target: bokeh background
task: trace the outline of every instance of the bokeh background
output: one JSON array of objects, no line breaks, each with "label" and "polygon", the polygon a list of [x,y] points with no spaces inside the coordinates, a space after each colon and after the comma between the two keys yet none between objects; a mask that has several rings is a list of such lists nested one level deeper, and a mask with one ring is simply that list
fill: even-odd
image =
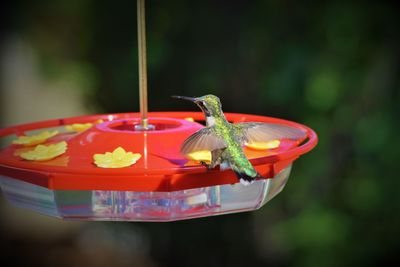
[{"label": "bokeh background", "polygon": [[[2,197],[0,204],[0,239],[2,261],[22,266],[341,266],[399,266],[398,253],[400,246],[400,189],[398,161],[400,157],[399,119],[400,113],[400,55],[399,6],[393,1],[222,1],[147,0],[147,21],[149,92],[149,106],[151,111],[197,110],[188,103],[171,100],[170,95],[198,96],[210,93],[220,96],[225,112],[253,113],[289,119],[309,125],[319,134],[320,142],[314,150],[297,161],[285,190],[260,211],[171,223],[64,222],[10,206]],[[0,106],[2,127],[44,119],[96,113],[138,111],[138,84],[136,24],[136,1],[50,0],[15,0],[1,5],[0,28],[1,77]]]}]

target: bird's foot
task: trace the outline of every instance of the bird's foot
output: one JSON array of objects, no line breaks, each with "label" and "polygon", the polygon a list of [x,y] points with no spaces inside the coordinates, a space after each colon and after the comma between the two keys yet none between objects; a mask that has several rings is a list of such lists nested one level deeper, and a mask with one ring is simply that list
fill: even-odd
[{"label": "bird's foot", "polygon": [[208,164],[204,161],[200,161],[200,164],[206,167],[208,171],[212,169],[211,165]]}]

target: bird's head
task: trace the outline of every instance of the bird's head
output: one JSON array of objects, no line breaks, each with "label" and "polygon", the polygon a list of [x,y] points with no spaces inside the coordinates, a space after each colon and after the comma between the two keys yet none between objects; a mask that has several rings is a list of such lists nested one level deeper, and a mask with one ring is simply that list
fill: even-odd
[{"label": "bird's head", "polygon": [[214,95],[209,94],[204,96],[199,97],[195,97],[177,96],[171,96],[174,98],[188,100],[197,104],[203,112],[207,118],[208,117],[213,116],[217,116],[222,114],[221,105],[220,101],[218,97]]}]

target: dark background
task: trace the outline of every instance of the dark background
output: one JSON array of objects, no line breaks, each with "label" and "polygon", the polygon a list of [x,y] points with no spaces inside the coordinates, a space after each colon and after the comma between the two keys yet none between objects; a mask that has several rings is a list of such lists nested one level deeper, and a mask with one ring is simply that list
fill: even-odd
[{"label": "dark background", "polygon": [[[400,55],[399,6],[389,1],[147,1],[147,22],[149,93],[150,111],[197,110],[192,104],[169,99],[170,95],[198,96],[211,93],[219,96],[226,112],[252,113],[294,120],[309,126],[318,133],[320,140],[317,147],[294,164],[291,177],[284,191],[259,211],[170,223],[112,223],[96,222],[86,223],[64,222],[15,208],[2,201],[0,232],[2,261],[28,266],[398,266],[400,206],[398,163],[400,156],[399,122],[400,110]],[[136,1],[50,0],[27,1],[19,0],[2,4],[1,14],[2,79],[6,82],[15,59],[6,52],[15,46],[15,40],[26,45],[35,56],[36,74],[46,81],[72,81],[78,94],[87,113],[138,111],[138,85],[136,23]],[[14,103],[12,111],[3,110],[1,121],[5,127],[15,123],[4,114],[17,114],[19,106]],[[2,102],[7,102],[11,87],[2,82]],[[33,100],[16,100],[22,106],[29,105],[31,101],[41,102],[40,98]],[[46,113],[56,116],[57,107],[50,107]],[[75,115],[74,110],[62,116]],[[28,82],[23,90],[30,91]],[[14,67],[17,78],[20,69]],[[30,121],[27,113],[24,121]]]}]

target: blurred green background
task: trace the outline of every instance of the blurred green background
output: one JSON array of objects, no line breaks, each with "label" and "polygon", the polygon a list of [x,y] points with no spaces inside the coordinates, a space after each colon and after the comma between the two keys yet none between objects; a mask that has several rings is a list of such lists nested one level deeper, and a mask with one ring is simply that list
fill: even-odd
[{"label": "blurred green background", "polygon": [[[397,162],[400,158],[399,118],[400,114],[400,55],[399,6],[393,1],[187,1],[180,0],[155,1],[147,0],[147,24],[149,92],[149,106],[151,111],[197,110],[194,105],[170,99],[170,95],[198,96],[213,93],[221,98],[225,112],[252,113],[294,120],[309,126],[318,133],[320,140],[317,147],[294,164],[291,177],[284,191],[259,211],[171,223],[88,223],[64,222],[12,207],[2,199],[0,209],[1,261],[30,266],[321,266],[398,266],[400,227],[400,186]],[[25,1],[17,0],[1,4],[1,123],[3,127],[35,120],[95,113],[138,111],[138,85],[136,23],[136,1],[50,0]]]}]

